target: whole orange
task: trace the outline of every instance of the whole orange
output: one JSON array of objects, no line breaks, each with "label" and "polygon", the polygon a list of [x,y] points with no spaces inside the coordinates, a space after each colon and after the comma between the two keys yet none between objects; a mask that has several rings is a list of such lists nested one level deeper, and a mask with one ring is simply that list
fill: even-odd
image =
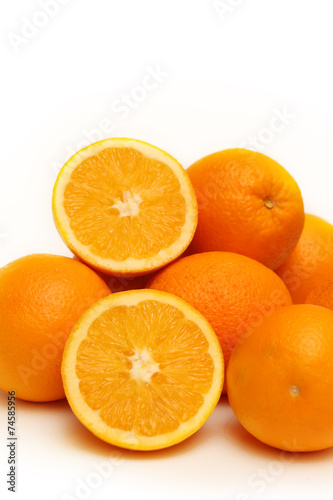
[{"label": "whole orange", "polygon": [[243,149],[230,149],[206,156],[189,167],[188,172],[197,196],[199,211],[199,220],[195,235],[187,253],[194,253],[210,251],[228,251],[245,255],[259,261],[271,269],[275,269],[282,264],[294,249],[302,232],[304,221],[304,210],[302,197],[299,187],[292,177],[280,164],[263,154]]},{"label": "whole orange", "polygon": [[321,218],[310,214],[306,214],[304,229],[300,239],[294,251],[280,268],[276,270],[277,273],[285,283],[289,290],[294,303],[303,303],[306,298],[311,291],[323,282],[329,279],[333,279],[333,226]]},{"label": "whole orange", "polygon": [[[291,299],[288,291],[284,284],[273,271],[254,260],[244,256],[227,252],[208,252],[184,257],[171,264],[157,274],[149,283],[149,287],[154,289],[172,293],[186,300],[205,316],[212,326],[219,339],[222,349],[226,367],[236,342],[252,334],[253,329],[260,325],[265,317],[271,314],[274,308],[291,304]],[[222,392],[226,393],[226,386]]]},{"label": "whole orange", "polygon": [[333,310],[333,279],[324,282],[312,291],[306,298],[305,303],[310,304],[318,305]]},{"label": "whole orange", "polygon": [[0,269],[0,388],[5,391],[15,391],[18,398],[33,401],[51,401],[65,397],[60,371],[62,355],[65,343],[73,327],[84,311],[99,299],[111,293],[107,285],[97,274],[84,264],[69,258],[52,255],[38,254],[21,258]]},{"label": "whole orange", "polygon": [[302,304],[278,309],[259,326],[247,340],[236,346],[231,357],[227,371],[228,393],[229,400],[235,414],[245,429],[262,442],[277,448],[295,452],[320,450],[333,446],[333,312],[322,307]]}]

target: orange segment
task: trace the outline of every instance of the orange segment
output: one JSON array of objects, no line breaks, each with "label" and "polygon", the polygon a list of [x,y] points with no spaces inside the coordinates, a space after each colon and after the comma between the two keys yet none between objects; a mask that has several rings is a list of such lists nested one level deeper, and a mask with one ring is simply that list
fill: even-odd
[{"label": "orange segment", "polygon": [[206,420],[213,410],[219,398],[223,382],[223,361],[222,352],[217,338],[206,319],[186,302],[170,294],[153,290],[139,290],[119,293],[99,301],[80,319],[69,338],[63,357],[62,372],[66,395],[74,412],[84,425],[100,438],[110,443],[126,448],[147,450],[167,447],[179,442],[195,432]]},{"label": "orange segment", "polygon": [[59,175],[54,189],[53,208],[57,227],[70,249],[83,260],[99,269],[109,273],[134,274],[144,274],[162,266],[179,256],[186,248],[193,237],[197,222],[197,206],[194,192],[186,173],[175,159],[157,148],[139,141],[128,139],[108,139],[91,145],[74,155],[65,165]]}]

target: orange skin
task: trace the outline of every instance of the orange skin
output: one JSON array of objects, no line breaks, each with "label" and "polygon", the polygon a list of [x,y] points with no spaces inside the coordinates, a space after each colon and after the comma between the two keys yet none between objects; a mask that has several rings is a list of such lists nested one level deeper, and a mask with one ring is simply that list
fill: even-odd
[{"label": "orange skin", "polygon": [[296,182],[284,168],[276,162],[263,154],[243,149],[230,149],[206,156],[189,167],[188,172],[197,196],[199,212],[198,227],[187,253],[195,253],[211,251],[227,251],[242,254],[257,260],[273,270],[280,266],[295,248],[302,231],[304,223],[304,207],[300,190]]},{"label": "orange skin", "polygon": [[311,292],[306,299],[304,303],[317,305],[333,310],[333,279],[325,282],[320,285]]},{"label": "orange skin", "polygon": [[333,446],[333,399],[332,395],[333,377],[333,312],[322,307],[302,304],[278,309],[260,325],[246,341],[236,346],[231,357],[227,371],[228,391],[229,401],[236,416],[245,429],[262,442],[274,447],[292,452],[315,451]]},{"label": "orange skin", "polygon": [[[184,299],[202,313],[210,323],[218,337],[222,348],[226,368],[233,349],[237,341],[245,338],[251,334],[254,328],[263,321],[264,317],[271,314],[275,308],[292,304],[288,290],[275,273],[256,261],[247,257],[227,252],[208,252],[184,257],[171,264],[152,278],[148,286],[154,289],[172,293]],[[222,391],[226,394],[226,384]]]},{"label": "orange skin", "polygon": [[0,269],[0,388],[6,392],[14,390],[18,398],[33,401],[51,401],[60,399],[65,397],[60,371],[62,355],[65,343],[73,327],[84,311],[99,299],[110,294],[110,289],[100,277],[86,265],[67,257],[40,254],[25,257],[17,260]]},{"label": "orange skin", "polygon": [[316,288],[323,282],[333,278],[333,226],[321,218],[310,214],[306,214],[305,219],[305,225],[300,239],[294,251],[282,266],[276,270],[277,273],[285,283],[289,290],[293,301],[296,304],[304,303],[306,298],[312,290]]}]

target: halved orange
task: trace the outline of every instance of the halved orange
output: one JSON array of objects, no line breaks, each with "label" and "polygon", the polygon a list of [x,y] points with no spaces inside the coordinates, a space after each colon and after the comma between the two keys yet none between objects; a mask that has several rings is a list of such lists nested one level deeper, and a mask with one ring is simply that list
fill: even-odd
[{"label": "halved orange", "polygon": [[81,317],[70,335],[65,348],[62,364],[62,374],[66,396],[73,411],[80,421],[95,435],[107,442],[120,447],[139,450],[150,450],[164,448],[178,443],[196,432],[205,422],[218,402],[222,390],[224,371],[222,351],[218,340],[208,321],[195,309],[183,300],[171,294],[154,290],[135,290],[118,293],[98,301]]},{"label": "halved orange", "polygon": [[158,148],[138,140],[113,138],[97,142],[79,151],[61,169],[54,187],[53,198],[53,212],[56,225],[65,242],[74,254],[88,264],[106,273],[126,276],[146,274],[162,267],[176,258],[186,249],[193,237],[197,224],[198,212],[195,194],[187,173],[174,158]]}]

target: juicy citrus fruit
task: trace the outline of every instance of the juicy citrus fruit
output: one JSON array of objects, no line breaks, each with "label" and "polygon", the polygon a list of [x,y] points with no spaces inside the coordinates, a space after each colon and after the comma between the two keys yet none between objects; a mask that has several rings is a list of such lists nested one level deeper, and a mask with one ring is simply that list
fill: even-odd
[{"label": "juicy citrus fruit", "polygon": [[101,300],[87,311],[80,319],[69,337],[63,356],[62,373],[67,398],[76,416],[95,435],[109,443],[125,448],[144,450],[164,448],[182,441],[201,427],[213,410],[220,396],[223,380],[223,357],[217,337],[204,317],[184,301],[170,294],[149,290],[138,290],[118,293]]},{"label": "juicy citrus fruit", "polygon": [[162,267],[176,258],[187,248],[194,234],[197,223],[197,204],[193,188],[186,172],[175,159],[163,151],[146,143],[132,139],[108,139],[93,144],[76,153],[64,166],[58,175],[53,194],[53,209],[56,225],[65,242],[75,255],[93,267],[109,274],[136,275],[145,274]]},{"label": "juicy citrus fruit", "polygon": [[281,267],[276,271],[285,283],[289,290],[294,303],[303,303],[309,293],[323,282],[329,279],[333,279],[333,226],[321,218],[313,215],[306,214],[305,221],[305,225],[300,239],[294,251]]},{"label": "juicy citrus fruit", "polygon": [[295,452],[320,450],[333,446],[333,312],[322,307],[310,305],[293,305],[275,311],[245,342],[236,346],[229,362],[227,374],[229,401],[240,423],[254,436],[263,442],[277,448]]},{"label": "juicy citrus fruit", "polygon": [[51,401],[65,397],[61,376],[61,359],[65,343],[71,330],[83,312],[99,299],[111,293],[104,281],[92,270],[85,265],[66,257],[52,255],[38,254],[21,258],[0,269],[0,386],[5,392],[15,390],[18,398],[33,401]]},{"label": "juicy citrus fruit", "polygon": [[306,298],[305,303],[310,304],[318,305],[333,310],[333,279],[324,282],[312,291]]},{"label": "juicy citrus fruit", "polygon": [[187,170],[197,195],[199,210],[199,220],[197,230],[189,249],[189,253],[212,251],[229,251],[248,256],[262,263],[271,269],[275,269],[284,262],[295,247],[302,232],[304,221],[304,211],[301,193],[297,183],[281,165],[263,154],[243,149],[230,149],[209,155],[196,162]]},{"label": "juicy citrus fruit", "polygon": [[[173,263],[158,273],[149,284],[150,288],[172,293],[186,300],[205,316],[212,326],[220,341],[226,367],[232,350],[236,342],[249,335],[256,326],[262,322],[264,317],[270,314],[277,307],[291,304],[290,294],[284,284],[273,271],[254,260],[241,255],[225,252],[209,252],[184,257]],[[222,392],[226,393],[226,386]]]}]

